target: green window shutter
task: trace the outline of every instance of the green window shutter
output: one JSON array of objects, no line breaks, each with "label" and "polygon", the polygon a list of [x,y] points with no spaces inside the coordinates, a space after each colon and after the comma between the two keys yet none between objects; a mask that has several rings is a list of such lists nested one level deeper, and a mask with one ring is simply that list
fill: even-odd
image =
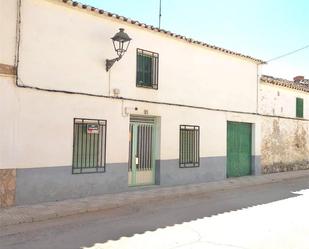
[{"label": "green window shutter", "polygon": [[106,120],[96,120],[84,119],[74,118],[73,145],[73,158],[72,173],[76,174],[81,173],[86,173],[105,172],[106,145]]},{"label": "green window shutter", "polygon": [[180,127],[180,131],[179,152],[179,164],[180,168],[199,167],[200,160],[199,155],[199,126],[185,125],[181,125]]},{"label": "green window shutter", "polygon": [[143,61],[144,59],[144,69],[143,67],[144,73],[144,84],[148,86],[151,86],[152,84],[152,58],[147,56],[144,56]]},{"label": "green window shutter", "polygon": [[152,63],[152,58],[149,56],[142,54],[138,54],[137,57],[137,83],[141,85],[148,86],[152,86],[152,70],[153,72]]},{"label": "green window shutter", "polygon": [[136,81],[136,85],[142,87],[157,89],[158,89],[158,56],[160,56],[156,53],[140,49],[137,49],[137,64]]},{"label": "green window shutter", "polygon": [[304,107],[303,99],[301,98],[296,98],[296,117],[301,118],[303,118],[303,105]]},{"label": "green window shutter", "polygon": [[141,54],[137,54],[137,82],[138,84],[142,84],[143,82],[143,56]]}]

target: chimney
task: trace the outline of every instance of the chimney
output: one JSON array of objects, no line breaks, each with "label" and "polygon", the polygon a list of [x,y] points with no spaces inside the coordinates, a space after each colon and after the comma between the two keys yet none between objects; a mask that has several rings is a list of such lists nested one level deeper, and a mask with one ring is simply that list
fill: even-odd
[{"label": "chimney", "polygon": [[302,83],[300,82],[304,81],[304,76],[295,76],[293,79],[295,83]]},{"label": "chimney", "polygon": [[309,79],[305,79],[301,82],[306,86],[309,87]]}]

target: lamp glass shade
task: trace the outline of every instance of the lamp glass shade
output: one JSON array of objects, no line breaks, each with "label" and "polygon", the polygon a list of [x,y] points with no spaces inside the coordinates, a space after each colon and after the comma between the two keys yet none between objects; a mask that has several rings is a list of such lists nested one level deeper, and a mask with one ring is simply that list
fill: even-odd
[{"label": "lamp glass shade", "polygon": [[119,57],[122,57],[125,52],[126,52],[129,46],[131,39],[126,33],[125,33],[123,28],[120,28],[118,33],[117,33],[111,38],[113,42],[114,48],[116,52]]}]

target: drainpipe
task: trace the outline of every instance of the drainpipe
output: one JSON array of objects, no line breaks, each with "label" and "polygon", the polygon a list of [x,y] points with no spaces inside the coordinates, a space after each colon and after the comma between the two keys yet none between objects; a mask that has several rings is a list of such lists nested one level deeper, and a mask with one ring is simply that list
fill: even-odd
[{"label": "drainpipe", "polygon": [[20,45],[20,41],[21,17],[21,4],[22,6],[21,0],[17,0],[17,6],[16,4],[17,10],[16,27],[16,36],[15,53],[15,73],[16,73],[15,80],[16,86],[20,86],[18,85],[19,77],[18,71],[19,67],[19,61]]}]

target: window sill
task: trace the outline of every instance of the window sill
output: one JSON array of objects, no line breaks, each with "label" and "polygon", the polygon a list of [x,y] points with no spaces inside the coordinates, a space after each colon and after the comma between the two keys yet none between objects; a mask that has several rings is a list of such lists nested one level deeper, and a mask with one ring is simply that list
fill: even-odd
[{"label": "window sill", "polygon": [[158,90],[158,88],[157,87],[149,86],[141,85],[137,84],[136,87],[141,88],[147,89]]}]

